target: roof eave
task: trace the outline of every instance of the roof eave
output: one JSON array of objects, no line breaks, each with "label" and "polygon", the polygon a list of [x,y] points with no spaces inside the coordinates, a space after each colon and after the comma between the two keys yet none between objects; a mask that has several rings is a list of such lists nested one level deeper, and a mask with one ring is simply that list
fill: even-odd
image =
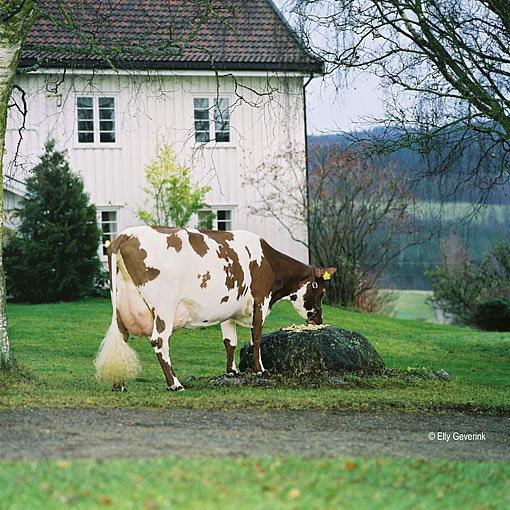
[{"label": "roof eave", "polygon": [[121,61],[113,61],[111,65],[107,62],[67,59],[46,60],[42,65],[36,58],[22,58],[18,69],[23,70],[42,68],[52,68],[56,67],[74,69],[92,69],[103,70],[108,69],[131,70],[196,70],[219,71],[258,71],[281,72],[299,72],[305,74],[324,74],[324,66],[320,61],[312,62],[215,62],[179,61],[175,62],[161,61],[135,61],[131,60]]}]

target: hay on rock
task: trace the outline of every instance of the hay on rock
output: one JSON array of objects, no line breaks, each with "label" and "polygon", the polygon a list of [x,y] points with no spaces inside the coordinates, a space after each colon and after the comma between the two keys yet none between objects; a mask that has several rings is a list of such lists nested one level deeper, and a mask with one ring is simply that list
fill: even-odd
[{"label": "hay on rock", "polygon": [[[265,369],[277,373],[290,373],[297,375],[309,372],[327,371],[329,373],[343,373],[361,371],[368,374],[379,373],[384,369],[384,363],[375,349],[365,337],[359,333],[325,325],[317,326],[293,326],[268,333],[262,335],[262,344],[261,351],[262,361]],[[249,371],[253,366],[253,356],[251,344],[247,342],[241,349],[239,367],[241,371]]]}]

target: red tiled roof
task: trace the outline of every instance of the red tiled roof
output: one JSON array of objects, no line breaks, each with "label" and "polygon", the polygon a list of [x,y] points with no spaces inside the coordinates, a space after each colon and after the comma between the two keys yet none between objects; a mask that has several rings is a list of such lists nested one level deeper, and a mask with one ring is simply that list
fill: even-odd
[{"label": "red tiled roof", "polygon": [[62,0],[67,12],[62,12],[55,0],[41,0],[41,8],[54,18],[42,17],[35,22],[28,36],[21,62],[22,67],[36,65],[50,67],[63,65],[86,68],[105,68],[111,65],[122,68],[155,69],[280,70],[309,72],[321,72],[322,63],[307,52],[270,0]]}]

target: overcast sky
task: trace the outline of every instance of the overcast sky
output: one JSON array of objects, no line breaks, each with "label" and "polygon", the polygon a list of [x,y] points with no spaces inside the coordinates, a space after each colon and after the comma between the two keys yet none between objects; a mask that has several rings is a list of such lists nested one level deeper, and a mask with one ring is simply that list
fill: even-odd
[{"label": "overcast sky", "polygon": [[363,118],[368,116],[380,116],[382,112],[381,93],[377,86],[376,79],[368,74],[363,74],[348,85],[336,90],[333,81],[332,77],[318,78],[313,79],[307,86],[307,121],[309,134],[318,134],[354,130],[360,127],[358,123],[363,123]]},{"label": "overcast sky", "polygon": [[[309,134],[318,134],[354,130],[358,128],[363,117],[370,116],[379,116],[382,112],[381,94],[377,87],[377,80],[367,73],[336,90],[332,76],[322,78],[318,77],[312,80],[307,87],[307,121]],[[272,0],[276,6],[287,20],[289,19],[289,2],[285,0]]]}]

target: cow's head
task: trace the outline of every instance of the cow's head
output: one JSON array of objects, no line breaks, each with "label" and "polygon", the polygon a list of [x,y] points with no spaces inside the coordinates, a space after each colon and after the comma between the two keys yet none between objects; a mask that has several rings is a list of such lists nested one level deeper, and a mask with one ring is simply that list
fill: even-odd
[{"label": "cow's head", "polygon": [[319,325],[323,323],[322,310],[322,300],[325,294],[326,281],[336,272],[337,268],[318,268],[310,267],[309,275],[304,278],[299,284],[298,290],[289,296],[294,307],[301,317],[305,319],[308,324],[314,324]]}]

